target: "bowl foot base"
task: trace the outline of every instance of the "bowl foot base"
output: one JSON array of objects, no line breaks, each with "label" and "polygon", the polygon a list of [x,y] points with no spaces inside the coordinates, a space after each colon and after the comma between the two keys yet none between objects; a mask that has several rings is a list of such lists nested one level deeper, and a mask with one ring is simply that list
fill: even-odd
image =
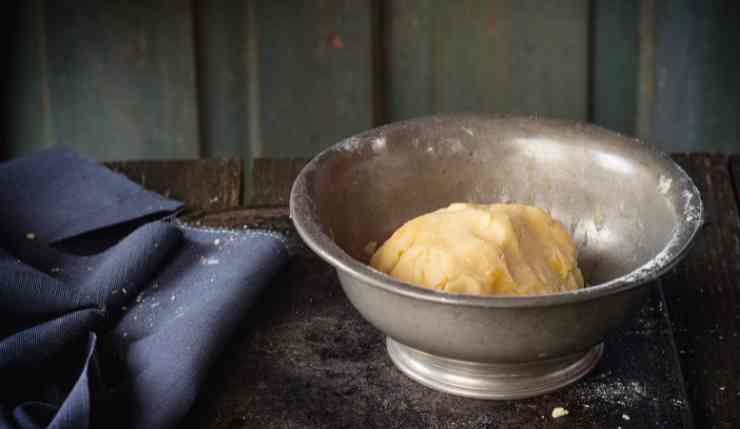
[{"label": "bowl foot base", "polygon": [[585,353],[555,360],[518,364],[497,364],[473,362],[440,357],[408,347],[388,337],[386,343],[388,353],[396,367],[412,379],[430,388],[455,395],[474,398],[500,400],[525,398],[539,395],[559,389],[576,381],[584,376],[594,368],[602,355],[603,344],[599,344]]}]

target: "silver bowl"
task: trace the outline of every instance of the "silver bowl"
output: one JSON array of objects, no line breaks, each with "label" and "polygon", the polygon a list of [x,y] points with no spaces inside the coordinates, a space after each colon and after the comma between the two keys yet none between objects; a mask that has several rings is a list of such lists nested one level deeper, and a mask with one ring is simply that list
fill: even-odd
[{"label": "silver bowl", "polygon": [[[572,383],[590,371],[601,358],[603,338],[641,308],[653,281],[684,258],[703,222],[703,207],[698,190],[684,171],[667,156],[647,144],[598,127],[574,122],[527,117],[453,114],[420,118],[376,128],[344,140],[320,153],[301,171],[291,191],[290,212],[297,231],[310,248],[336,268],[344,293],[364,318],[387,335],[387,351],[398,368],[413,379],[432,388],[459,395],[487,399],[514,399],[542,394]],[[383,241],[406,220],[459,201],[486,203],[519,202],[546,208],[570,229],[578,248],[580,265],[589,287],[577,291],[529,297],[486,297],[450,294],[405,284],[369,267],[368,243]]]}]

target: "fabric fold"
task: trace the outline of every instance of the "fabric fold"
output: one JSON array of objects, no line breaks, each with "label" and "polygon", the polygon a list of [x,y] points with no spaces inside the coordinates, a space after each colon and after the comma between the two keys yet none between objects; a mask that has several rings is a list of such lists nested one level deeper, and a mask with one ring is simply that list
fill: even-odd
[{"label": "fabric fold", "polygon": [[171,214],[182,207],[182,203],[166,198],[142,188],[122,175],[113,172],[63,146],[45,150],[0,164],[0,207],[4,207],[3,222],[13,239],[22,239],[28,234],[45,243],[53,243],[96,230],[157,215]]},{"label": "fabric fold", "polygon": [[[185,227],[168,218],[181,204],[146,191],[124,178],[66,149],[58,148],[0,165],[0,285],[0,429],[145,427],[150,428],[173,428],[189,410],[208,371],[261,292],[288,259],[282,236],[258,231],[221,231]],[[117,230],[109,227],[132,221],[132,228]],[[56,246],[63,239],[66,247]]]}]

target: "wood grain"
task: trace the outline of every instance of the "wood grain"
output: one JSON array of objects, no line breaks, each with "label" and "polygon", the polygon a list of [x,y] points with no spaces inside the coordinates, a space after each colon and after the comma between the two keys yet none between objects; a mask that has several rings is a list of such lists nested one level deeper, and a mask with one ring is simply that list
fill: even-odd
[{"label": "wood grain", "polygon": [[190,158],[198,156],[198,120],[196,112],[192,22],[192,12],[189,1],[179,0],[139,1],[124,2],[65,2],[43,1],[47,69],[45,75],[49,90],[49,100],[54,133],[54,143],[69,145],[86,154],[101,160],[165,158]]},{"label": "wood grain", "polygon": [[289,160],[273,159],[255,159],[253,163],[253,174],[254,194],[250,202],[251,205],[261,205],[276,206],[287,205],[289,201],[290,193],[293,182],[307,162],[307,159],[293,159]]},{"label": "wood grain", "polygon": [[15,156],[54,144],[70,145],[98,159],[190,158],[195,156],[284,157],[309,156],[342,138],[382,123],[449,110],[520,112],[589,120],[616,130],[649,139],[668,151],[696,150],[740,153],[740,80],[736,79],[740,66],[735,44],[740,28],[736,22],[740,6],[728,0],[706,2],[651,0],[569,0],[561,2],[467,0],[451,3],[428,0],[378,0],[305,2],[256,0],[168,0],[121,2],[55,2],[48,0],[15,1],[4,9],[12,24],[5,29],[10,45],[2,120],[4,156]]},{"label": "wood grain", "polygon": [[387,108],[390,121],[444,111],[477,111],[527,113],[586,120],[588,100],[588,2],[577,0],[560,2],[514,1],[493,1],[435,2],[426,0],[398,1],[386,0],[385,5],[387,64]]},{"label": "wood grain", "polygon": [[732,186],[727,157],[712,155],[676,155],[675,159],[695,181],[703,197],[707,224],[698,237],[696,244],[684,261],[674,270],[663,278],[662,282],[689,397],[693,406],[695,424],[697,428],[713,427],[724,428],[736,427],[740,422],[740,366],[737,361],[740,348],[740,290],[737,283],[740,278],[740,221],[735,193]]},{"label": "wood grain", "polygon": [[729,157],[730,161],[730,173],[731,173],[733,189],[735,193],[735,197],[738,204],[738,210],[740,213],[740,155],[732,155]]},{"label": "wood grain", "polygon": [[177,217],[182,222],[200,227],[204,227],[234,229],[246,229],[251,228],[272,230],[286,233],[292,231],[293,225],[289,215],[288,207],[284,206],[278,207],[263,207],[252,206],[245,208],[243,207],[220,210],[212,210],[197,212],[193,212]]},{"label": "wood grain", "polygon": [[183,202],[187,211],[218,210],[240,206],[242,194],[243,162],[238,159],[201,159],[197,160],[135,161],[105,162],[106,166],[125,175],[130,179],[147,189]]}]

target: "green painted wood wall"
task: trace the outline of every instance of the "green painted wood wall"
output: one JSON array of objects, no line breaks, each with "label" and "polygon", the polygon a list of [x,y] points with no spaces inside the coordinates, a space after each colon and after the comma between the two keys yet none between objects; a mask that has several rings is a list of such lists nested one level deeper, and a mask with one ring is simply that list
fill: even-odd
[{"label": "green painted wood wall", "polygon": [[259,156],[306,157],[349,135],[382,123],[438,112],[465,110],[528,113],[591,121],[625,133],[645,137],[667,150],[740,151],[738,125],[740,106],[737,8],[732,1],[596,0],[463,0],[452,2],[441,0],[213,0],[81,1],[19,0],[14,8],[4,92],[2,157],[10,157],[54,144],[67,144],[100,160],[239,156],[248,159]]},{"label": "green painted wood wall", "polygon": [[658,145],[680,151],[698,151],[707,150],[740,153],[740,2],[733,0],[713,0],[705,1],[683,0],[658,0],[656,5],[655,100],[654,106],[653,139]]}]

